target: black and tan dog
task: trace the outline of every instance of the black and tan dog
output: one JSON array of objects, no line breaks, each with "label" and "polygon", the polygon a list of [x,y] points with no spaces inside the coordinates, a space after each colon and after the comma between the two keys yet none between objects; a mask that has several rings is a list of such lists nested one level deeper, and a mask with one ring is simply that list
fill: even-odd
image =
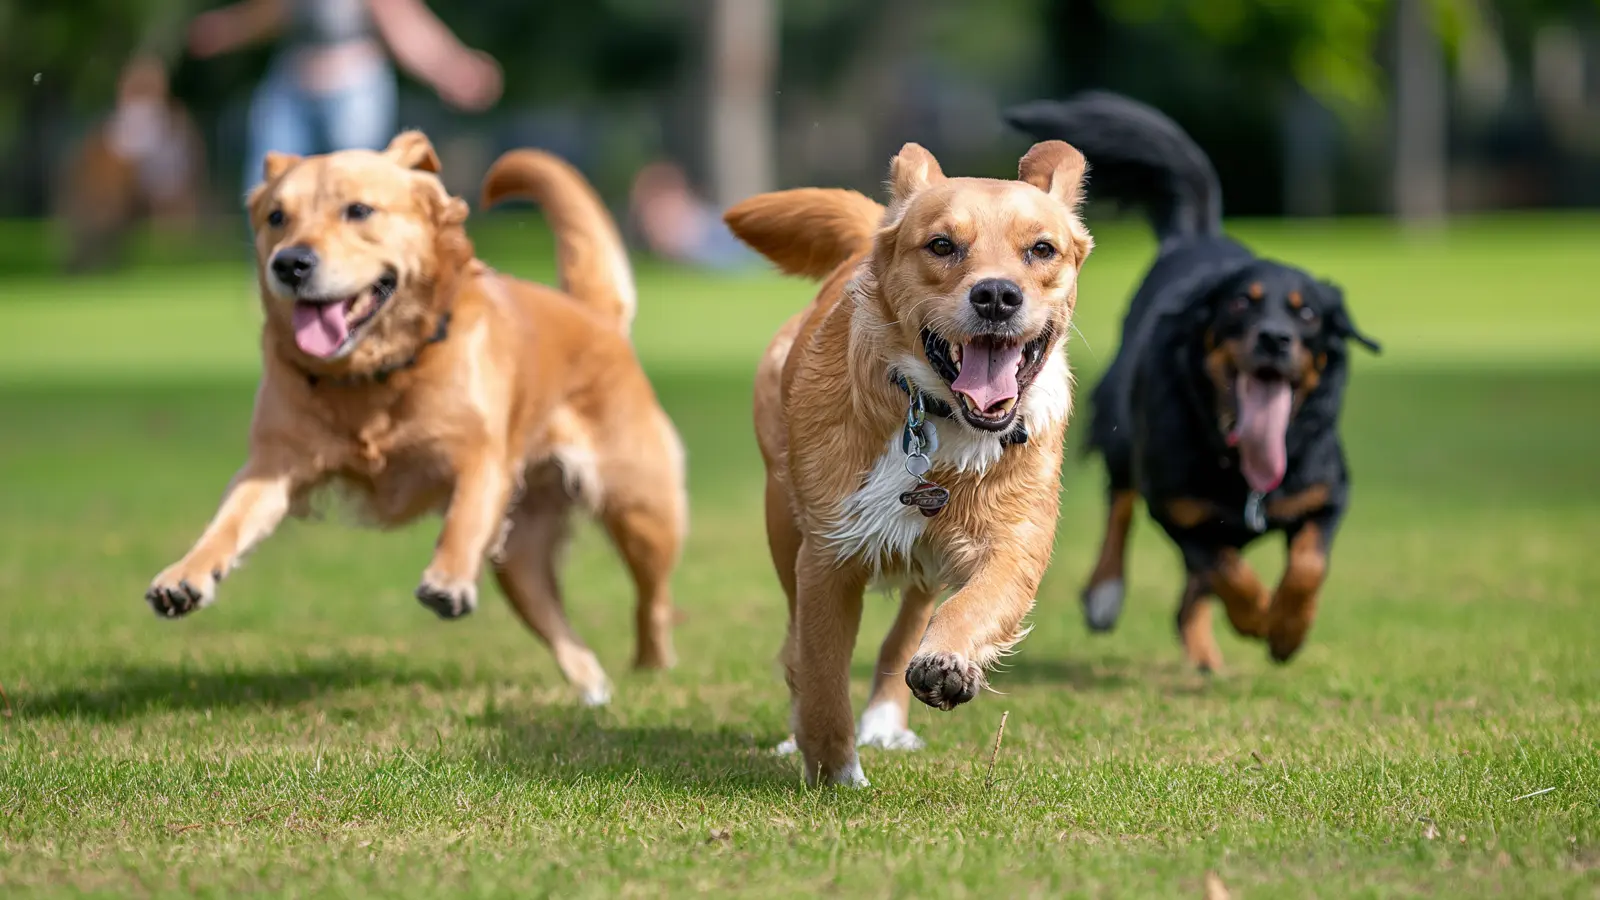
[{"label": "black and tan dog", "polygon": [[[1036,101],[1008,112],[1010,123],[1039,139],[1065,139],[1085,152],[1098,194],[1144,206],[1160,242],[1158,256],[1132,301],[1117,357],[1094,391],[1090,445],[1107,460],[1111,506],[1102,551],[1082,597],[1089,626],[1100,632],[1114,627],[1123,603],[1125,548],[1137,494],[1183,554],[1188,577],[1176,620],[1189,660],[1204,670],[1221,665],[1205,600],[1219,596],[1236,631],[1267,640],[1273,659],[1286,662],[1300,648],[1313,621],[1333,539],[1349,500],[1349,475],[1337,427],[1348,371],[1346,341],[1353,340],[1376,353],[1378,345],[1355,329],[1338,288],[1295,267],[1259,257],[1222,232],[1220,185],[1207,156],[1177,124],[1155,110],[1121,96],[1095,92],[1064,102]],[[1241,558],[1240,550],[1268,531],[1283,531],[1289,540],[1286,570],[1276,590],[1270,590]]]}]

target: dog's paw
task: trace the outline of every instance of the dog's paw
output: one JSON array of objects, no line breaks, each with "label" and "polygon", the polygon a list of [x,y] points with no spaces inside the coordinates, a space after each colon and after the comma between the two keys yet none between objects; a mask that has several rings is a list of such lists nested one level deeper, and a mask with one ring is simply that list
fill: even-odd
[{"label": "dog's paw", "polygon": [[1124,582],[1121,578],[1104,581],[1090,586],[1082,594],[1082,602],[1088,628],[1094,632],[1108,632],[1115,628],[1122,610],[1124,597]]},{"label": "dog's paw", "polygon": [[458,619],[475,611],[477,604],[477,586],[471,581],[441,577],[430,571],[424,574],[423,579],[416,591],[418,601],[443,619]]},{"label": "dog's paw", "polygon": [[1296,655],[1303,645],[1306,636],[1309,630],[1309,623],[1302,620],[1275,621],[1268,630],[1267,641],[1271,658],[1276,662],[1282,664],[1287,663]]},{"label": "dog's paw", "polygon": [[939,652],[935,653],[920,653],[913,657],[906,671],[906,681],[914,696],[929,706],[947,711],[974,698],[983,684],[983,674],[981,668],[957,653]]},{"label": "dog's paw", "polygon": [[881,702],[867,708],[862,714],[857,727],[856,747],[868,747],[897,751],[912,751],[922,749],[925,744],[906,724],[904,711],[894,702]]},{"label": "dog's paw", "polygon": [[863,771],[858,757],[852,752],[848,760],[836,766],[826,767],[806,761],[804,769],[805,780],[808,787],[817,788],[837,787],[842,788],[868,788],[870,784]]},{"label": "dog's paw", "polygon": [[792,734],[790,736],[778,744],[773,750],[774,755],[783,756],[789,756],[799,752],[799,747],[796,739]]},{"label": "dog's paw", "polygon": [[145,594],[145,598],[155,613],[164,618],[179,618],[214,602],[219,575],[212,572],[190,572],[180,563],[168,568],[156,577]]}]

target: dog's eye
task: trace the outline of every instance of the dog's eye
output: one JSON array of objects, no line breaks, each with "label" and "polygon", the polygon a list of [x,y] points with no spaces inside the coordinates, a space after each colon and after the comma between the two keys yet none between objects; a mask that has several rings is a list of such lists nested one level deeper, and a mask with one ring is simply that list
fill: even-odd
[{"label": "dog's eye", "polygon": [[369,206],[365,204],[357,202],[349,205],[345,208],[344,216],[347,221],[357,222],[364,221],[372,215],[373,209]]},{"label": "dog's eye", "polygon": [[267,218],[267,223],[270,227],[277,228],[283,226],[286,220],[286,214],[280,209],[274,209],[269,214]]},{"label": "dog's eye", "polygon": [[1300,307],[1298,314],[1301,321],[1307,324],[1312,324],[1316,322],[1318,318],[1318,313],[1313,309],[1308,306]]},{"label": "dog's eye", "polygon": [[936,237],[929,242],[926,246],[927,251],[938,257],[947,257],[951,255],[955,252],[955,245],[950,239],[943,237]]},{"label": "dog's eye", "polygon": [[1229,310],[1234,314],[1242,314],[1249,308],[1251,300],[1245,296],[1239,296],[1232,299],[1229,305]]},{"label": "dog's eye", "polygon": [[1031,247],[1029,251],[1033,258],[1041,260],[1048,260],[1056,256],[1057,250],[1054,245],[1047,241],[1039,241]]}]

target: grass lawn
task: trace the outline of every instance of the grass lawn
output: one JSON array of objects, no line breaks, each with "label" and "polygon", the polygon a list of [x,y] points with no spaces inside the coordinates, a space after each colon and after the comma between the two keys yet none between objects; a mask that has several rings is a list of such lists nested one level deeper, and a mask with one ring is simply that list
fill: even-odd
[{"label": "grass lawn", "polygon": [[[1345,427],[1357,491],[1309,646],[1288,668],[1270,664],[1262,647],[1225,637],[1226,672],[1206,679],[1185,669],[1170,624],[1180,584],[1177,556],[1146,521],[1136,526],[1128,612],[1115,635],[1088,636],[1075,598],[1099,539],[1101,469],[1074,455],[1067,465],[1057,561],[1040,594],[1033,633],[987,695],[951,714],[913,708],[923,753],[864,752],[870,791],[805,792],[796,762],[767,752],[785,734],[787,699],[775,666],[784,608],[761,538],[761,470],[748,423],[750,373],[769,333],[810,295],[810,286],[759,273],[719,277],[644,267],[637,344],[690,449],[694,533],[678,575],[680,667],[660,678],[630,675],[631,597],[618,565],[591,528],[573,549],[567,594],[573,618],[619,683],[615,703],[599,712],[576,707],[549,656],[490,591],[476,616],[444,624],[411,599],[437,524],[381,535],[333,523],[289,523],[222,587],[219,605],[179,622],[158,621],[140,598],[149,579],[195,538],[242,453],[256,365],[250,276],[241,265],[147,265],[117,277],[68,280],[30,274],[0,278],[0,686],[0,893],[651,896],[699,892],[761,896],[1201,896],[1205,872],[1215,870],[1235,896],[1600,896],[1600,475],[1595,459],[1600,405],[1600,219],[1502,218],[1462,223],[1438,239],[1411,242],[1376,224],[1240,225],[1256,246],[1340,280],[1363,327],[1386,343],[1385,357],[1357,356]],[[1117,318],[1152,244],[1139,227],[1108,222],[1084,277],[1073,360],[1086,381],[1110,359]],[[480,244],[485,259],[519,274],[549,276],[548,239],[514,221],[492,224]],[[856,664],[858,703],[893,606],[871,601]],[[1283,553],[1275,544],[1253,556],[1274,577]],[[1003,743],[990,768],[997,724],[1008,712]]]}]

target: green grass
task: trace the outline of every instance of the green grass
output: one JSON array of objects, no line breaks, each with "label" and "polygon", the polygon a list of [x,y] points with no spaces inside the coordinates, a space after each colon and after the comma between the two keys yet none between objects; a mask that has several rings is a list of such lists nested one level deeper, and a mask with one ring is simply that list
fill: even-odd
[{"label": "green grass", "polygon": [[[795,762],[765,752],[784,735],[787,703],[774,663],[784,608],[759,535],[761,469],[747,422],[751,370],[769,332],[808,297],[809,286],[758,274],[716,277],[648,267],[641,272],[640,352],[690,448],[694,532],[676,582],[682,664],[665,677],[630,676],[631,597],[615,562],[591,529],[574,547],[569,578],[571,615],[619,683],[615,704],[599,712],[576,708],[548,655],[494,598],[463,623],[442,624],[410,599],[437,525],[378,535],[334,522],[289,524],[224,585],[218,606],[178,623],[158,621],[140,600],[146,581],[194,539],[242,452],[256,366],[250,277],[240,265],[167,264],[94,280],[15,275],[0,283],[0,673],[14,713],[0,720],[0,893],[651,896],[700,892],[762,896],[1200,896],[1203,873],[1215,869],[1237,896],[1600,896],[1600,476],[1595,463],[1600,403],[1600,317],[1593,308],[1600,220],[1504,217],[1461,224],[1439,240],[1410,243],[1379,225],[1240,225],[1258,247],[1336,277],[1387,355],[1358,358],[1345,421],[1357,492],[1308,649],[1288,668],[1270,665],[1262,648],[1225,637],[1226,673],[1205,679],[1184,668],[1169,624],[1180,584],[1175,552],[1140,522],[1124,626],[1107,638],[1086,635],[1075,598],[1099,537],[1101,471],[1075,456],[1068,462],[1057,561],[1040,594],[1033,633],[987,695],[949,715],[914,708],[913,725],[930,743],[922,754],[865,753],[869,792],[805,792]],[[1107,224],[1084,278],[1073,359],[1086,379],[1110,359],[1118,315],[1151,244],[1138,228]],[[547,242],[531,229],[493,228],[481,242],[485,258],[514,272],[548,276]],[[870,602],[856,665],[858,703],[893,607]],[[1263,546],[1254,558],[1275,575],[1282,549]],[[1004,742],[989,769],[997,724],[1008,711]]]}]

